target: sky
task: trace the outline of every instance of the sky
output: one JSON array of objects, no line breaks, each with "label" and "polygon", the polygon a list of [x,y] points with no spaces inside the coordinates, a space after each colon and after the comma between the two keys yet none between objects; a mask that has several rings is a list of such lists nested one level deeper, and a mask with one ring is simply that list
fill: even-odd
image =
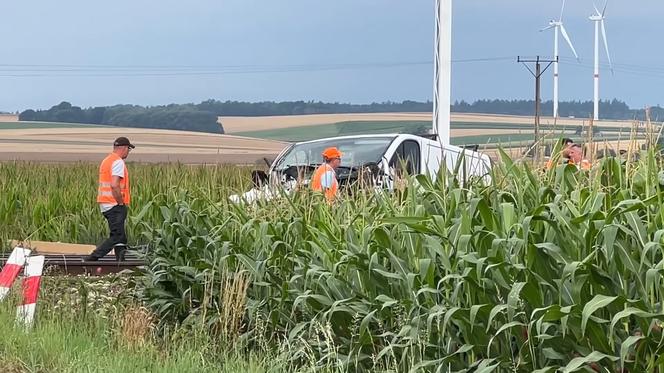
[{"label": "sky", "polygon": [[[82,107],[121,104],[155,105],[204,101],[208,99],[252,101],[308,100],[357,103],[432,99],[433,82],[434,0],[189,0],[117,0],[104,2],[84,0],[24,0],[0,2],[0,111],[21,111],[29,108],[44,109],[65,100]],[[560,0],[453,0],[452,100],[501,99],[533,99],[534,79],[524,66],[516,62],[517,56],[553,56],[553,31],[538,31],[560,15]],[[660,41],[664,0],[613,0],[608,3],[606,14],[607,39],[615,71],[609,72],[605,53],[601,49],[600,94],[602,99],[620,98],[634,108],[664,104],[659,88],[664,82],[664,49]],[[581,60],[577,62],[562,38],[560,46],[560,100],[592,100],[593,26],[588,17],[593,11],[592,0],[568,0],[563,20]],[[552,98],[552,68],[542,76],[542,99]]]}]

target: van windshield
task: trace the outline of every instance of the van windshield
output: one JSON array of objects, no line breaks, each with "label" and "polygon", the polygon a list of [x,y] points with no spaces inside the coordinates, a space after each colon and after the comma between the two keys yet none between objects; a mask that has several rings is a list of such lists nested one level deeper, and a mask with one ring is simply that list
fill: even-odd
[{"label": "van windshield", "polygon": [[280,171],[284,170],[292,166],[313,166],[321,164],[323,160],[321,153],[328,147],[336,147],[342,152],[341,167],[354,167],[363,165],[373,162],[378,163],[381,159],[387,148],[393,140],[394,136],[386,137],[377,137],[334,139],[325,140],[306,143],[296,144],[279,160],[275,166],[275,170]]}]

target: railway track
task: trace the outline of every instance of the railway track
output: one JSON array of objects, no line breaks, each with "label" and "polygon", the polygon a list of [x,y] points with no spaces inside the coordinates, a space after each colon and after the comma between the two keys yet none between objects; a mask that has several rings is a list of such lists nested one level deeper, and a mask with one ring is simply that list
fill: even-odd
[{"label": "railway track", "polygon": [[[144,261],[140,259],[133,253],[127,252],[126,256],[124,261],[117,261],[113,255],[108,255],[97,261],[83,261],[84,255],[62,254],[45,254],[44,275],[85,275],[98,276],[121,272],[125,270],[132,271],[143,265]],[[9,253],[0,254],[0,267],[4,265],[9,256]],[[37,252],[32,255],[41,255]]]}]

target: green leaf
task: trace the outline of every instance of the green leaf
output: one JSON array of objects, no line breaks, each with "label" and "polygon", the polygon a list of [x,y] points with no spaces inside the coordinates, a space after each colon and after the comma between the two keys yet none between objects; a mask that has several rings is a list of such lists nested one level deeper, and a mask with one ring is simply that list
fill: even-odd
[{"label": "green leaf", "polygon": [[477,315],[481,308],[488,306],[488,304],[484,304],[480,305],[472,305],[470,309],[469,317],[470,321],[470,325],[471,331],[473,330],[475,323],[475,319]]},{"label": "green leaf", "polygon": [[453,353],[446,356],[441,360],[445,361],[449,361],[450,360],[456,356],[471,351],[474,347],[473,345],[465,344],[464,345],[454,352]]},{"label": "green leaf", "polygon": [[399,274],[382,270],[381,269],[373,268],[372,270],[377,273],[387,278],[388,278],[401,281],[404,278]]},{"label": "green leaf", "polygon": [[499,365],[499,363],[494,364],[490,365],[496,359],[485,359],[481,361],[474,373],[489,373],[495,370]]},{"label": "green leaf", "polygon": [[549,367],[551,366],[542,368],[532,371],[532,373],[546,373],[555,372],[557,369],[557,367]]},{"label": "green leaf", "polygon": [[640,340],[646,338],[643,336],[629,336],[629,337],[625,339],[621,345],[620,350],[620,361],[621,367],[625,368],[624,367],[626,359],[628,353],[630,348]]},{"label": "green leaf", "polygon": [[502,312],[508,308],[508,305],[504,304],[502,305],[498,305],[494,306],[490,312],[490,314],[489,318],[487,322],[487,327],[486,332],[490,331],[492,321],[497,315],[498,313]]},{"label": "green leaf", "polygon": [[384,308],[393,306],[393,305],[398,303],[399,302],[392,298],[386,295],[382,294],[376,297],[375,300],[381,303],[382,303],[381,309],[385,309]]},{"label": "green leaf", "polygon": [[526,284],[526,282],[518,282],[513,284],[512,288],[508,296],[508,306],[513,309],[517,309],[518,307],[518,300],[519,302],[521,292]]},{"label": "green leaf", "polygon": [[365,331],[369,332],[369,326],[371,321],[374,317],[374,316],[377,311],[378,310],[373,310],[365,316],[362,320],[360,324],[360,333],[362,333]]},{"label": "green leaf", "polygon": [[595,351],[584,357],[578,357],[571,360],[562,370],[563,373],[574,372],[578,370],[588,364],[592,363],[596,363],[604,359],[608,359],[614,362],[620,359],[610,355],[608,355]]},{"label": "green leaf", "polygon": [[508,329],[519,326],[524,327],[527,325],[525,324],[520,322],[514,321],[503,325],[499,328],[495,334],[491,337],[487,346],[487,355],[489,355],[493,340],[499,336],[502,332]]},{"label": "green leaf", "polygon": [[547,347],[542,350],[544,357],[551,360],[560,360],[564,361],[568,359],[569,358],[565,355],[561,353],[554,350],[553,348]]},{"label": "green leaf", "polygon": [[611,297],[603,295],[596,295],[592,300],[585,305],[582,314],[582,319],[581,328],[582,336],[585,336],[585,333],[587,322],[591,315],[598,310],[607,306],[617,299],[619,297],[615,296]]},{"label": "green leaf", "polygon": [[617,313],[613,318],[611,324],[611,329],[613,330],[618,322],[623,318],[628,317],[634,315],[645,318],[649,318],[660,315],[662,314],[656,314],[647,312],[637,308],[629,307],[624,310]]},{"label": "green leaf", "polygon": [[445,335],[446,329],[449,321],[454,314],[455,313],[461,309],[458,307],[454,307],[450,309],[445,313],[443,326],[442,330],[442,334]]}]

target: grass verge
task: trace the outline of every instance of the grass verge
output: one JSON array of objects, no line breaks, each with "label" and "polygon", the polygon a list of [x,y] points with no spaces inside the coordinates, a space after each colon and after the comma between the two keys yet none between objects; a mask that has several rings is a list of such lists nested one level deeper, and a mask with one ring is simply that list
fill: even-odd
[{"label": "grass verge", "polygon": [[[84,312],[80,302],[71,302],[69,308],[54,307],[56,285],[65,283],[46,277],[43,287],[44,297],[40,299],[35,324],[29,332],[14,322],[16,299],[11,299],[0,306],[0,371],[13,373],[28,372],[287,372],[286,366],[277,358],[234,351],[212,350],[212,343],[191,333],[174,333],[166,339],[154,337],[151,332],[150,321],[143,308],[132,306],[123,307],[109,318],[97,309]],[[77,282],[88,281],[77,278]],[[71,278],[64,282],[71,284]],[[16,286],[13,293],[20,289]]]}]

